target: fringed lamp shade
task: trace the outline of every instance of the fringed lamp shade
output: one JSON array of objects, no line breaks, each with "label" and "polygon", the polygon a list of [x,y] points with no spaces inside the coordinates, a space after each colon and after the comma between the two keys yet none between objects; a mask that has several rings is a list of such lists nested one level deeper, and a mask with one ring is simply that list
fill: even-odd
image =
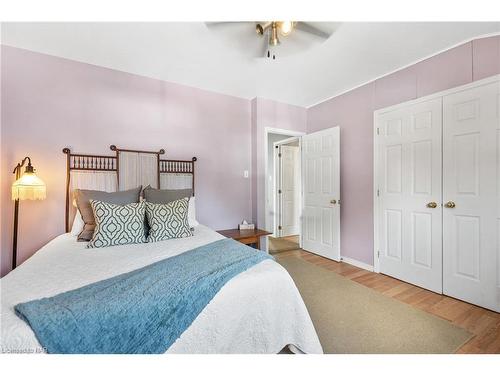
[{"label": "fringed lamp shade", "polygon": [[20,178],[13,183],[12,188],[12,200],[42,200],[46,198],[46,186],[44,182],[33,173],[25,172]]}]

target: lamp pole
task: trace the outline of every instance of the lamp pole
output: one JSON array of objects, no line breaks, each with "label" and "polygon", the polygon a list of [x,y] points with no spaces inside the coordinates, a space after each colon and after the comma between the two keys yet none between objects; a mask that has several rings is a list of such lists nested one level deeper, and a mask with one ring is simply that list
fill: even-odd
[{"label": "lamp pole", "polygon": [[[15,200],[14,207],[14,218],[13,241],[12,265],[12,269],[15,269],[17,266],[17,247],[18,227],[19,205],[19,197]],[[20,164],[19,162],[12,173],[16,175],[16,182],[21,176],[21,169],[24,165],[27,159],[28,163],[27,170],[28,168],[33,172],[33,168],[31,165],[31,160],[29,157],[25,157]]]}]

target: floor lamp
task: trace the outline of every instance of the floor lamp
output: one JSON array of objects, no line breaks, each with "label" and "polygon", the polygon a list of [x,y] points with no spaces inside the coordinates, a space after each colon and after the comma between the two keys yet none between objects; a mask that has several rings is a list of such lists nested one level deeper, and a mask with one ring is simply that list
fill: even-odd
[{"label": "floor lamp", "polygon": [[[17,265],[17,247],[18,227],[19,205],[19,200],[42,200],[46,198],[46,187],[44,182],[36,176],[35,171],[31,163],[30,157],[26,157],[19,163],[18,163],[13,172],[16,176],[16,179],[12,186],[12,198],[15,202],[14,217],[13,247],[12,260],[12,269],[15,269]],[[21,176],[21,169],[27,161],[28,163],[23,174]]]}]

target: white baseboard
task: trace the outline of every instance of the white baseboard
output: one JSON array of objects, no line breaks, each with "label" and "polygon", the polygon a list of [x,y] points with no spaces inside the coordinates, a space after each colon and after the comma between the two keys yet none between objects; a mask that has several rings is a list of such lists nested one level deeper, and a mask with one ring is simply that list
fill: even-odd
[{"label": "white baseboard", "polygon": [[366,270],[372,272],[374,272],[374,268],[373,266],[357,260],[343,256],[341,256],[341,261],[352,265]]}]

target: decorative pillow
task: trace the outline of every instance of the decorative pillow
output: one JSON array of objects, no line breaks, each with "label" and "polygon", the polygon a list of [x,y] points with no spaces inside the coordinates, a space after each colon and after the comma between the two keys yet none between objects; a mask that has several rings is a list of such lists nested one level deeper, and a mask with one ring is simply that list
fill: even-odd
[{"label": "decorative pillow", "polygon": [[163,204],[167,203],[187,197],[192,197],[193,193],[192,189],[179,189],[175,190],[167,189],[157,189],[150,187],[152,186],[147,186],[143,191],[145,200],[151,203],[163,203]]},{"label": "decorative pillow", "polygon": [[89,200],[94,200],[123,206],[127,204],[139,202],[139,197],[142,187],[142,186],[135,189],[110,193],[102,191],[74,189],[74,195],[78,209],[80,212],[83,220],[85,224],[82,231],[78,236],[78,241],[88,241],[92,238],[96,224],[94,218],[94,214]]},{"label": "decorative pillow", "polygon": [[188,220],[188,206],[189,198],[184,198],[164,204],[155,204],[146,201],[146,214],[149,226],[148,242],[155,242],[168,239],[188,237],[193,235]]},{"label": "decorative pillow", "polygon": [[79,210],[77,208],[75,215],[72,226],[71,231],[71,235],[76,237],[77,236],[81,233],[83,229],[85,224],[82,218],[82,216]]},{"label": "decorative pillow", "polygon": [[96,225],[92,238],[86,247],[90,248],[94,248],[146,242],[146,238],[144,225],[145,209],[145,202],[135,203],[131,203],[123,206],[99,201],[91,200],[90,203],[93,210]]},{"label": "decorative pillow", "polygon": [[195,227],[199,225],[199,223],[196,219],[195,201],[195,197],[194,196],[189,198],[188,217],[189,225],[191,228]]},{"label": "decorative pillow", "polygon": [[200,224],[196,221],[195,206],[195,197],[191,195],[193,193],[192,189],[155,189],[148,185],[143,191],[144,199],[151,203],[167,203],[186,197],[190,197],[189,203],[188,214],[188,218],[190,227],[195,227]]}]

